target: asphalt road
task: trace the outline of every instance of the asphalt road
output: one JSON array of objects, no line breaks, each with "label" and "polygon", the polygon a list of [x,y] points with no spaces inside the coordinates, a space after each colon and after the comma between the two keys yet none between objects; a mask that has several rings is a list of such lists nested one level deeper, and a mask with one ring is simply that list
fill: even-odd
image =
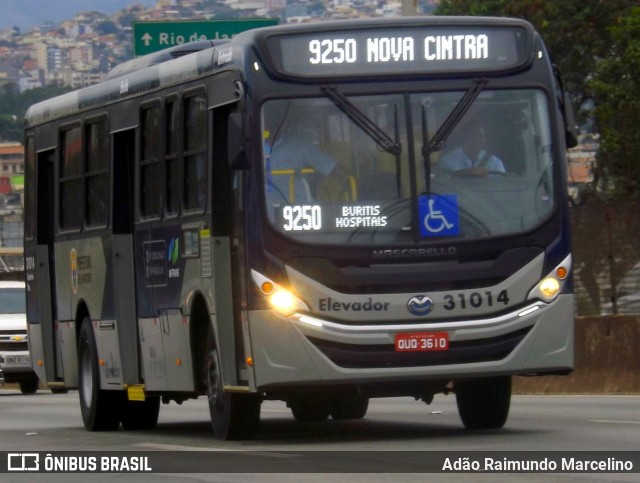
[{"label": "asphalt road", "polygon": [[[366,418],[355,421],[329,421],[321,423],[296,423],[285,403],[266,401],[262,407],[260,431],[254,441],[222,442],[212,438],[205,398],[188,401],[183,404],[162,405],[158,427],[154,431],[91,433],[83,429],[76,391],[55,395],[43,390],[32,396],[24,396],[15,390],[0,390],[0,452],[45,452],[78,451],[87,452],[126,451],[141,455],[149,451],[161,451],[171,458],[178,451],[182,455],[205,451],[213,458],[238,452],[243,472],[263,467],[254,462],[267,461],[267,468],[282,468],[283,474],[213,473],[188,473],[181,475],[136,475],[136,480],[227,481],[425,481],[425,475],[414,474],[416,463],[445,450],[453,458],[474,458],[479,450],[490,456],[517,455],[529,452],[579,452],[606,451],[621,458],[630,451],[640,452],[640,396],[513,396],[510,417],[504,429],[492,431],[469,431],[464,429],[458,417],[454,396],[438,396],[430,406],[410,398],[372,399]],[[474,473],[472,479],[470,474],[429,474],[429,481],[550,481],[550,474],[528,473],[514,475]],[[640,474],[609,473],[569,474],[553,474],[553,481],[640,481]],[[72,481],[81,475],[57,475],[29,474],[30,478],[42,481]],[[93,474],[89,481],[129,481],[131,474]],[[345,463],[345,473],[331,462]],[[355,467],[363,473],[345,474]],[[399,475],[406,461],[408,473]],[[294,467],[297,474],[287,473]]]}]

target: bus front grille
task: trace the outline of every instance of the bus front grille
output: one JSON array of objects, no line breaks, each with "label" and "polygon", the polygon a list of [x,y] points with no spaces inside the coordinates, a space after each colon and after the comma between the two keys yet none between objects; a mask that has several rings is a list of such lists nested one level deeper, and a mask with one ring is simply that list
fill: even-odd
[{"label": "bus front grille", "polygon": [[348,344],[328,341],[313,337],[307,337],[317,348],[335,364],[344,368],[383,368],[429,366],[477,363],[501,360],[508,356],[530,331],[531,326],[511,333],[502,335],[497,337],[464,341],[451,341],[447,351],[407,352],[396,352],[393,344],[375,345]]}]

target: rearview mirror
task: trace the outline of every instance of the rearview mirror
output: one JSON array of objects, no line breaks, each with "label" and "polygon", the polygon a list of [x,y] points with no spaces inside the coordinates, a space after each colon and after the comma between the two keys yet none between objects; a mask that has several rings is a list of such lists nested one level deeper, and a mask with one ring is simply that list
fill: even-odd
[{"label": "rearview mirror", "polygon": [[572,148],[578,146],[578,133],[574,114],[571,102],[570,96],[565,92],[563,96],[563,115],[564,119],[565,129],[566,142],[567,148]]}]

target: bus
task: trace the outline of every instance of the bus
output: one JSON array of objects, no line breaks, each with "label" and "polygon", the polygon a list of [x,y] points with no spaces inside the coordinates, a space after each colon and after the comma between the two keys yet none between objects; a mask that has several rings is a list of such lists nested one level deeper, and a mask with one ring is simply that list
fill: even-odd
[{"label": "bus", "polygon": [[26,115],[25,253],[30,351],[33,367],[43,384],[56,391],[78,388],[80,409],[87,431],[154,428],[161,404],[206,396],[214,435],[220,439],[247,439],[257,434],[263,400],[285,401],[297,422],[364,418],[371,398],[403,396],[430,403],[436,394],[454,392],[462,423],[467,428],[501,428],[508,418],[513,375],[569,374],[573,366],[573,296],[565,151],[576,139],[571,111],[558,74],[537,32],[526,21],[503,18],[418,17],[359,20],[276,26],[244,32],[229,40],[190,43],[125,62],[113,69],[105,81],[31,106]]}]

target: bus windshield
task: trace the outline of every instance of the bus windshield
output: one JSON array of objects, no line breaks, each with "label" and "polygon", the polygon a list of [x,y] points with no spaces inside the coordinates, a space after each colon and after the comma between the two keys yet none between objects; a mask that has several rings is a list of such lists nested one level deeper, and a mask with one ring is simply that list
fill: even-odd
[{"label": "bus windshield", "polygon": [[554,206],[554,164],[547,99],[543,91],[535,89],[499,90],[482,89],[446,92],[349,96],[328,89],[325,97],[269,100],[263,105],[262,114],[264,188],[267,219],[276,230],[296,240],[324,244],[413,244],[436,239],[465,240],[514,234],[532,229],[548,217]]}]

